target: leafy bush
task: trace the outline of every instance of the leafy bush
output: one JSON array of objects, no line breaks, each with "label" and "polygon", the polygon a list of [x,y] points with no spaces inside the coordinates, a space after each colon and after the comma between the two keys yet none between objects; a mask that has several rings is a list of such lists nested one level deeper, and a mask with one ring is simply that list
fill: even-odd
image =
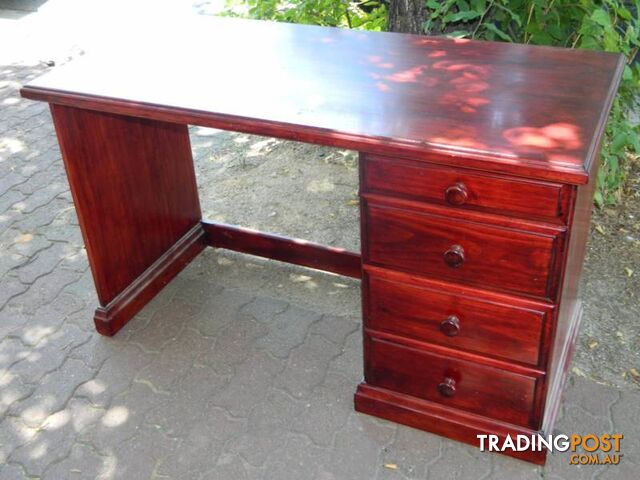
[{"label": "leafy bush", "polygon": [[356,28],[378,31],[385,29],[387,17],[386,10],[386,4],[377,0],[351,1],[343,0],[227,0],[226,12],[228,15],[305,24],[339,27]]},{"label": "leafy bush", "polygon": [[[430,34],[444,34],[457,37],[592,49],[623,53],[627,59],[623,80],[612,109],[605,135],[602,152],[602,164],[598,177],[598,188],[595,199],[597,205],[614,204],[619,200],[624,185],[627,155],[631,153],[640,154],[639,126],[631,123],[630,116],[632,109],[636,107],[640,93],[640,63],[637,58],[640,45],[640,0],[456,0],[426,0],[424,32]],[[386,29],[386,8],[389,0],[367,0],[361,1],[331,0],[229,0],[228,13],[256,18],[301,23],[379,30]]]}]

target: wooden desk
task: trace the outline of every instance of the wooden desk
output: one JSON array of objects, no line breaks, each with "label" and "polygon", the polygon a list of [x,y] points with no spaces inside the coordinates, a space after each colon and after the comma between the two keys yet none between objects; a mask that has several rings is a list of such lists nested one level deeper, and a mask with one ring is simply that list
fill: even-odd
[{"label": "wooden desk", "polygon": [[[112,336],[206,246],[231,249],[355,277],[363,280],[364,380],[354,397],[357,410],[477,445],[476,433],[506,434],[551,432],[580,319],[577,289],[584,256],[602,132],[624,66],[622,56],[604,53],[236,20],[200,18],[178,36],[169,32],[131,44],[125,55],[88,57],[51,72],[22,88],[23,97],[49,101],[100,302],[94,318],[99,333]],[[358,150],[360,157],[362,255],[202,220],[187,127],[188,123]],[[510,454],[542,464],[545,453],[530,451]]]}]

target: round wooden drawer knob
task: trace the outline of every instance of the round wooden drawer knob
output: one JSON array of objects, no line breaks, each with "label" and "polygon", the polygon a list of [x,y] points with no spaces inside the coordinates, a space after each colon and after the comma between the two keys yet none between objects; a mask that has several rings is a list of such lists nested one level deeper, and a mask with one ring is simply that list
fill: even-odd
[{"label": "round wooden drawer knob", "polygon": [[460,182],[455,184],[448,187],[445,191],[445,196],[446,202],[452,205],[459,206],[465,204],[468,198],[468,192],[466,187],[464,183]]},{"label": "round wooden drawer knob", "polygon": [[447,376],[438,386],[438,390],[441,395],[445,397],[452,397],[456,391],[455,380]]},{"label": "round wooden drawer knob", "polygon": [[460,330],[460,321],[458,317],[454,315],[451,315],[445,320],[441,322],[440,327],[441,332],[448,336],[455,336],[459,334]]},{"label": "round wooden drawer knob", "polygon": [[449,266],[453,268],[458,268],[464,263],[465,259],[465,255],[463,247],[459,245],[453,245],[444,253],[444,257],[445,263]]}]

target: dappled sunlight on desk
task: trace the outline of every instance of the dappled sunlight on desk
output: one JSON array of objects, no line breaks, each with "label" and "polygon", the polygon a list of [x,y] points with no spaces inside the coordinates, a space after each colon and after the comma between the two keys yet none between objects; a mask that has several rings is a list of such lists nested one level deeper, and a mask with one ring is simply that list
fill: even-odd
[{"label": "dappled sunlight on desk", "polygon": [[566,123],[555,123],[540,128],[528,127],[520,127],[506,130],[504,134],[505,138],[514,145],[537,147],[547,149],[578,150],[582,145],[578,127],[574,125]]}]

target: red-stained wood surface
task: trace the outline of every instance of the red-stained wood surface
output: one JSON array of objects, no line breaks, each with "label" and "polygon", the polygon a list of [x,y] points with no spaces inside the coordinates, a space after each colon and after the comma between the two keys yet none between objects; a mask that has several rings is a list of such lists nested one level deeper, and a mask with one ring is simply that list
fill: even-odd
[{"label": "red-stained wood surface", "polygon": [[200,224],[196,224],[192,229],[179,239],[167,250],[147,269],[112,300],[105,305],[97,308],[94,317],[94,321],[98,332],[109,337],[116,333],[157,294],[193,259],[207,246],[204,240],[204,232]]},{"label": "red-stained wood surface", "polygon": [[550,359],[550,376],[546,402],[548,406],[545,421],[545,429],[552,428],[562,392],[562,387],[568,374],[569,364],[573,351],[582,315],[582,308],[579,293],[579,281],[583,268],[589,234],[589,227],[593,205],[593,197],[596,185],[595,180],[599,163],[599,156],[592,166],[591,174],[594,181],[588,185],[575,187],[575,197],[569,235],[568,246],[561,275],[562,287],[560,299],[560,304],[553,334],[553,343],[549,345],[548,352]]},{"label": "red-stained wood surface", "polygon": [[559,410],[563,392],[563,388],[568,378],[570,365],[576,345],[578,335],[583,315],[582,301],[578,301],[574,306],[571,317],[567,319],[561,319],[558,321],[568,323],[568,331],[556,336],[554,343],[550,343],[549,356],[549,374],[546,378],[546,389],[542,391],[546,393],[546,398],[539,398],[540,410],[544,404],[544,414],[542,430],[546,432],[552,431],[555,425],[555,421]]},{"label": "red-stained wood surface", "polygon": [[[170,259],[184,265],[198,252],[198,235],[190,235],[175,257],[165,255],[200,222],[201,215],[187,126],[53,105],[51,110],[86,248],[101,308],[96,313],[96,322],[103,333],[112,334],[125,323],[120,313],[117,329],[110,325],[114,315],[132,301],[122,291],[145,291],[144,296],[153,295],[179,270],[172,266]],[[125,322],[147,302],[136,301],[128,307]],[[155,266],[155,274],[145,273],[164,255],[165,264]]]},{"label": "red-stained wood surface", "polygon": [[257,231],[245,228],[203,220],[202,225],[206,234],[206,243],[213,247],[221,248],[304,266],[320,270],[356,278],[361,278],[361,259],[359,254],[351,252],[338,248],[320,245],[310,242]]},{"label": "red-stained wood surface", "polygon": [[[494,368],[441,355],[376,338],[370,334],[365,336],[365,382],[397,392],[449,406],[521,426],[535,428],[539,428],[539,420],[534,413],[534,398],[537,379]],[[453,390],[443,392],[442,385],[448,380]]]},{"label": "red-stained wood surface", "polygon": [[[355,407],[357,411],[434,433],[479,447],[480,443],[476,435],[497,435],[501,446],[508,434],[513,440],[518,435],[525,435],[529,437],[541,432],[469,412],[416,397],[400,394],[391,390],[376,387],[362,382],[358,387],[355,397]],[[543,465],[546,460],[547,450],[537,451],[530,450],[514,451],[507,449],[502,454],[530,462]]]},{"label": "red-stained wood surface", "polygon": [[381,269],[370,268],[364,278],[363,288],[365,311],[365,327],[375,330],[385,331],[449,347],[536,366],[544,361],[541,352],[546,323],[552,321],[552,306],[528,301],[517,297],[491,296],[488,292],[457,288],[457,292],[453,294],[451,285],[439,285]]},{"label": "red-stained wood surface", "polygon": [[[363,306],[365,341],[365,379],[355,395],[356,410],[478,445],[476,434],[549,434],[553,429],[582,314],[577,289],[583,262],[598,161],[591,163],[589,186],[575,186],[533,182],[428,164],[360,154],[362,246],[364,275]],[[456,374],[470,369],[459,366],[481,367],[500,374],[494,376],[472,369],[472,379],[482,379],[483,385],[472,388],[470,403],[452,403],[462,389]],[[501,401],[516,402],[525,398],[530,417],[526,425],[514,412],[494,407]],[[546,452],[502,452],[535,463],[545,463]],[[446,264],[441,249],[464,253],[462,263],[454,268]],[[524,397],[517,387],[504,388],[504,375],[512,375],[528,388]],[[470,311],[474,320],[464,339],[464,318],[459,311]],[[456,277],[474,256],[481,267]],[[482,401],[485,387],[489,393],[503,391],[503,398]],[[546,291],[532,286],[546,274]],[[539,365],[528,371],[523,367],[534,360],[533,350]],[[471,238],[475,256],[464,245]],[[530,294],[542,297],[528,306]],[[496,295],[504,297],[496,310]],[[521,271],[520,281],[511,283]],[[517,263],[520,267],[508,272]]]},{"label": "red-stained wood surface", "polygon": [[[554,270],[555,249],[559,241],[558,236],[537,234],[523,230],[507,229],[495,226],[397,208],[389,205],[367,201],[364,208],[366,219],[366,229],[363,233],[367,239],[363,249],[363,255],[366,262],[419,274],[482,287],[527,294],[545,298],[553,295],[551,288]],[[447,263],[448,255],[458,258],[459,265]]]},{"label": "red-stained wood surface", "polygon": [[28,98],[161,120],[202,125],[337,146],[367,152],[377,152],[530,177],[549,178],[568,183],[587,183],[589,168],[625,61],[622,55],[601,52],[439,38],[221,18],[196,18],[181,26],[180,34],[168,35],[162,26],[145,31],[144,43],[122,31],[108,51],[90,54],[29,83],[21,92]]},{"label": "red-stained wood surface", "polygon": [[470,209],[555,221],[562,221],[567,214],[568,186],[546,182],[534,181],[495,175],[491,176],[472,170],[457,169],[378,156],[361,155],[360,160],[364,165],[363,191],[407,198],[450,206],[457,208]]}]

